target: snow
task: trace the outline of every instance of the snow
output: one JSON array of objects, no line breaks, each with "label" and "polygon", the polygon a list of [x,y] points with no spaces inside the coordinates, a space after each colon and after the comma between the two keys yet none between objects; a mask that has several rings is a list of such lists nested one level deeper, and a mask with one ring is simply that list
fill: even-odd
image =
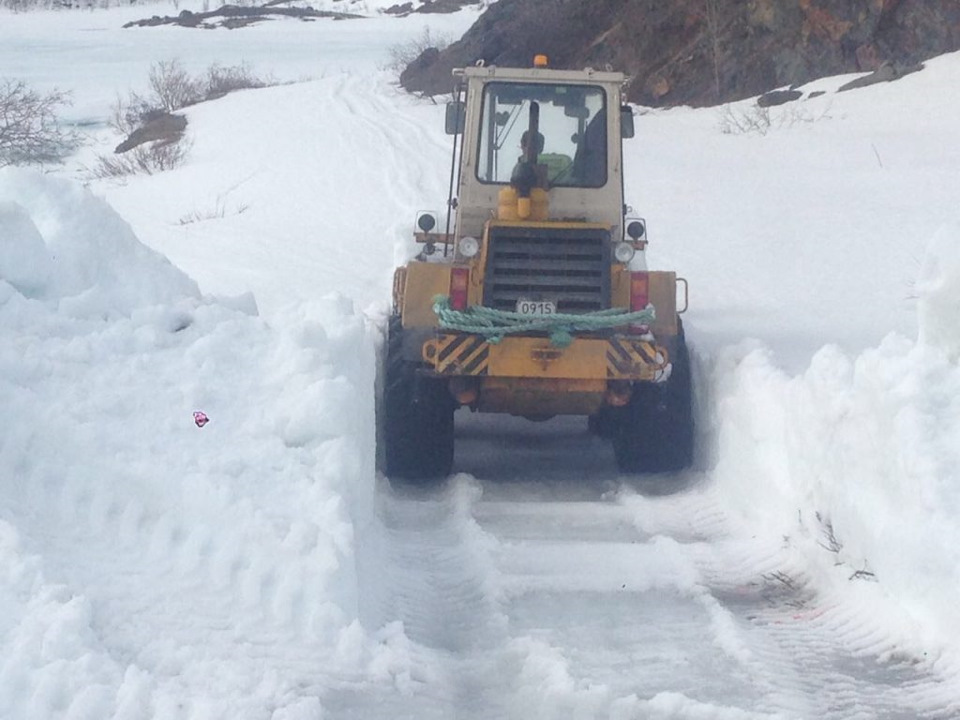
[{"label": "snow", "polygon": [[943,227],[936,233],[927,249],[917,281],[919,334],[920,344],[940,349],[955,363],[960,357],[960,332],[955,321],[960,315],[960,246],[960,226],[953,224]]},{"label": "snow", "polygon": [[65,314],[90,316],[119,314],[126,316],[139,307],[174,304],[183,298],[200,295],[196,285],[166,259],[141,244],[128,224],[105,203],[72,181],[43,177],[33,172],[5,169],[3,177],[5,203],[2,209],[9,232],[4,236],[3,277],[27,298],[47,300]]},{"label": "snow", "polygon": [[[352,564],[354,523],[369,512],[374,436],[367,420],[373,411],[373,335],[348,299],[334,294],[300,305],[289,318],[267,326],[248,299],[224,302],[201,296],[194,283],[165,259],[136,240],[128,225],[100,199],[73,181],[8,169],[0,172],[5,221],[0,236],[47,260],[33,273],[16,262],[4,262],[4,301],[0,311],[0,395],[5,410],[0,461],[4,481],[2,522],[4,641],[0,714],[5,717],[142,717],[141,706],[168,718],[187,696],[195,706],[241,717],[245,703],[307,706],[299,695],[290,697],[291,672],[271,670],[270,646],[285,647],[281,663],[303,663],[302,679],[368,662],[371,650],[356,640],[357,590]],[[224,655],[233,658],[233,674],[215,680]],[[205,411],[211,421],[201,429],[193,423],[193,410]],[[194,613],[194,621],[178,627],[177,618]],[[111,558],[105,566],[90,560],[95,554]]]},{"label": "snow", "polygon": [[893,335],[853,360],[829,345],[818,352],[803,375],[791,377],[774,368],[764,349],[734,348],[724,353],[717,371],[716,439],[718,459],[713,473],[717,483],[756,531],[768,534],[770,539],[802,533],[822,541],[828,525],[839,535],[838,561],[845,562],[845,574],[865,569],[882,579],[883,590],[894,597],[925,626],[931,637],[956,637],[957,628],[949,589],[957,582],[956,530],[957,432],[957,386],[960,370],[942,354]]},{"label": "snow", "polygon": [[[73,91],[73,118],[89,122],[90,143],[66,167],[0,172],[0,718],[268,718],[275,720],[364,717],[655,718],[893,717],[957,715],[960,635],[954,602],[960,585],[960,233],[954,196],[960,55],[944,56],[896,83],[837,94],[842,77],[804,87],[828,92],[775,112],[767,134],[722,133],[723,112],[752,113],[747,102],[718,110],[642,110],[626,154],[628,193],[650,225],[650,265],[678,269],[691,283],[691,306],[684,321],[695,359],[699,453],[697,465],[670,494],[613,473],[608,451],[563,422],[532,430],[509,419],[461,426],[456,475],[442,488],[405,493],[377,475],[374,409],[377,359],[393,267],[414,252],[408,235],[417,211],[443,207],[449,162],[441,105],[401,93],[384,67],[390,45],[432,32],[463,32],[477,13],[389,19],[370,1],[365,20],[263,24],[235,32],[118,27],[146,10],[0,14],[0,67],[39,86]],[[93,180],[83,170],[117,143],[104,124],[117,95],[143,86],[150,63],[176,56],[191,69],[243,62],[296,83],[237,93],[187,110],[190,151],[183,168],[121,181]]]}]

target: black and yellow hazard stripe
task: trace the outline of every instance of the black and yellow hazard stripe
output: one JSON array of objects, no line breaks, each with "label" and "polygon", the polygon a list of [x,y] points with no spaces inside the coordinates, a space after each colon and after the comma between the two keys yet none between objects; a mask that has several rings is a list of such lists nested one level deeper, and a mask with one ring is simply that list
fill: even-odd
[{"label": "black and yellow hazard stripe", "polygon": [[[667,349],[648,340],[618,336],[606,339],[593,338],[580,340],[568,348],[545,347],[546,338],[507,337],[497,347],[495,375],[515,377],[571,377],[655,381],[670,363]],[[438,376],[486,376],[490,374],[491,358],[491,346],[483,336],[469,333],[440,333],[426,341],[422,347],[422,358]],[[544,358],[546,348],[557,357]]]},{"label": "black and yellow hazard stripe", "polygon": [[489,362],[489,344],[483,336],[467,334],[441,334],[423,344],[423,359],[431,365],[438,375],[468,375],[475,376],[487,374]]},{"label": "black and yellow hazard stripe", "polygon": [[651,342],[633,338],[615,337],[608,340],[607,359],[607,377],[613,379],[631,379],[636,378],[648,380],[656,379],[657,374],[665,369],[669,362],[668,355],[666,349]]}]

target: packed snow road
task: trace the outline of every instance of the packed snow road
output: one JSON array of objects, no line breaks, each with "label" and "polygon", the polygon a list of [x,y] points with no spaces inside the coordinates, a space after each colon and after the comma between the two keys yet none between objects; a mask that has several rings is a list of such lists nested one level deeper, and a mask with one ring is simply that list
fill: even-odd
[{"label": "packed snow road", "polygon": [[[953,718],[960,713],[957,685],[928,659],[898,650],[899,637],[861,607],[855,591],[838,595],[821,593],[803,557],[785,537],[781,548],[760,543],[733,527],[709,478],[698,474],[630,479],[615,475],[612,452],[576,418],[537,424],[515,419],[464,417],[458,417],[457,469],[466,471],[433,488],[413,487],[380,479],[377,508],[376,575],[360,576],[365,618],[373,626],[400,619],[409,638],[423,647],[437,675],[412,683],[408,700],[394,709],[403,717],[507,718]],[[853,571],[852,583],[868,583],[870,575]]]}]

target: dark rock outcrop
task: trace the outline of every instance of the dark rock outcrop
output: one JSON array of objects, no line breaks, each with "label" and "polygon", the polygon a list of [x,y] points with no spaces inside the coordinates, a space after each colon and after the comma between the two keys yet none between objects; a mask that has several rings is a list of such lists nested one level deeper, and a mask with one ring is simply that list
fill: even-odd
[{"label": "dark rock outcrop", "polygon": [[672,0],[501,0],[486,11],[460,41],[429,57],[420,58],[401,75],[401,82],[408,90],[436,94],[452,89],[451,69],[484,60],[487,64],[527,66],[535,53],[547,53],[554,67],[610,66],[630,74],[629,100],[648,105],[709,105],[760,94],[774,88],[799,84],[820,77],[842,73],[875,71],[884,66],[910,67],[936,55],[960,49],[960,1],[945,0]]},{"label": "dark rock outcrop", "polygon": [[178,142],[182,137],[187,125],[187,121],[185,117],[157,110],[144,120],[144,124],[135,130],[121,143],[115,148],[114,152],[120,154],[128,151],[140,145],[150,142],[160,142],[167,144]]},{"label": "dark rock outcrop", "polygon": [[837,91],[845,91],[885,82],[890,82],[911,73],[916,72],[922,69],[922,64],[909,65],[905,66],[891,63],[885,63],[876,70],[868,75],[857,78],[841,86]]},{"label": "dark rock outcrop", "polygon": [[798,99],[804,94],[800,91],[796,90],[773,90],[762,95],[757,98],[757,105],[760,107],[773,107],[785,104]]},{"label": "dark rock outcrop", "polygon": [[391,6],[382,12],[386,14],[404,17],[413,13],[426,14],[448,14],[456,12],[467,6],[476,4],[479,0],[423,0],[422,4],[416,8],[413,7],[413,3],[409,1]]},{"label": "dark rock outcrop", "polygon": [[269,2],[262,6],[245,6],[225,5],[212,11],[195,13],[185,9],[175,16],[159,16],[155,15],[150,18],[127,22],[123,27],[152,27],[162,25],[175,25],[183,27],[209,29],[220,27],[235,29],[266,20],[282,17],[311,21],[320,18],[345,19],[359,18],[361,16],[345,13],[315,10],[309,7],[279,7],[274,3]]}]

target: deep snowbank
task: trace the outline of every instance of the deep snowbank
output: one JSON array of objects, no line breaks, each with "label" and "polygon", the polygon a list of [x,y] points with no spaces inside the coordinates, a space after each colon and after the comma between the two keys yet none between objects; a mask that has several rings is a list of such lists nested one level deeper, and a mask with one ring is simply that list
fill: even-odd
[{"label": "deep snowbank", "polygon": [[182,299],[200,295],[195,284],[163,258],[138,242],[128,224],[104,202],[97,200],[77,184],[32,173],[7,169],[0,175],[3,192],[0,219],[4,229],[0,247],[0,277],[27,299],[48,300],[53,306],[71,315],[87,317],[129,315],[132,310],[143,306],[172,304]]},{"label": "deep snowbank", "polygon": [[960,641],[960,624],[954,607],[960,587],[960,384],[960,368],[956,363],[960,322],[960,266],[956,249],[960,234],[955,227],[945,227],[931,242],[918,284],[920,337],[918,343],[893,334],[876,347],[852,359],[835,347],[825,347],[815,355],[805,373],[792,377],[779,370],[767,349],[749,342],[722,350],[706,381],[713,396],[701,399],[713,434],[710,463],[724,499],[746,520],[752,532],[766,533],[772,542],[795,544],[821,559],[823,569],[836,565],[828,583],[872,578],[880,595],[894,600],[918,622],[914,632],[934,644],[956,646]]},{"label": "deep snowbank", "polygon": [[[353,529],[369,512],[373,481],[373,336],[347,300],[337,296],[311,302],[266,326],[250,297],[224,301],[200,296],[194,283],[158,254],[140,245],[127,225],[106,204],[75,184],[28,172],[0,171],[0,511],[0,716],[21,718],[262,717],[316,717],[321,677],[364,672],[377,649],[358,628]],[[211,419],[202,429],[193,422],[198,409]]]}]

